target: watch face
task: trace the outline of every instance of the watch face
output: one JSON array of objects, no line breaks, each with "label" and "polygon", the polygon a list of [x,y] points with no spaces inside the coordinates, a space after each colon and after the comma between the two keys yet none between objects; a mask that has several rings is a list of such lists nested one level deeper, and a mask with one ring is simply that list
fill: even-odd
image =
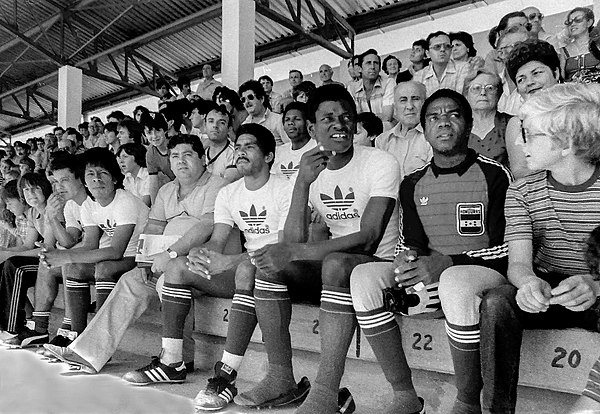
[{"label": "watch face", "polygon": [[169,257],[172,259],[173,259],[177,257],[177,252],[170,250],[168,250]]}]

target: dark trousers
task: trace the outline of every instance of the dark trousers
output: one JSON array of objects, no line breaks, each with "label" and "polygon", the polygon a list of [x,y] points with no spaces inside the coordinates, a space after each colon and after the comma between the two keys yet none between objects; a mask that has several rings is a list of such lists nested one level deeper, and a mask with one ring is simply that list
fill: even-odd
[{"label": "dark trousers", "polygon": [[528,313],[519,308],[515,299],[517,291],[516,287],[508,284],[494,288],[487,292],[482,301],[480,326],[481,334],[481,343],[480,347],[483,379],[483,407],[493,413],[514,413],[516,404],[520,357],[520,349],[524,329],[562,329],[576,327],[598,332],[598,315],[594,307],[582,312],[575,312],[558,305],[552,305],[546,312],[536,313]]},{"label": "dark trousers", "polygon": [[25,324],[25,308],[27,289],[34,286],[36,281],[39,259],[38,257],[30,257],[16,256],[4,261],[0,275],[0,328],[12,332],[16,333],[20,332]]}]

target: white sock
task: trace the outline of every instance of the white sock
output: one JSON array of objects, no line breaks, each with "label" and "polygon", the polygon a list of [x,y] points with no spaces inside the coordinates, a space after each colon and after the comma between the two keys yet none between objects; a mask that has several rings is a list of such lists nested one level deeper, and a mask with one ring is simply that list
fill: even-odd
[{"label": "white sock", "polygon": [[183,339],[167,338],[162,338],[162,353],[160,359],[162,363],[167,365],[183,361],[182,352],[183,354]]},{"label": "white sock", "polygon": [[239,371],[239,369],[243,360],[243,356],[241,356],[229,353],[225,350],[221,359],[221,362],[232,368],[237,371]]}]

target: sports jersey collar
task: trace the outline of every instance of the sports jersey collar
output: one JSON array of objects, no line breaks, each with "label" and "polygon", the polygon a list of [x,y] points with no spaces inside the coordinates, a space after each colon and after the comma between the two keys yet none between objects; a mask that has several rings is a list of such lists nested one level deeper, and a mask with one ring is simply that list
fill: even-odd
[{"label": "sports jersey collar", "polygon": [[459,164],[453,167],[449,168],[441,168],[437,166],[434,161],[435,157],[431,159],[431,170],[435,177],[437,177],[441,174],[456,174],[461,176],[469,170],[476,160],[478,155],[473,149],[469,148],[465,160]]},{"label": "sports jersey collar", "polygon": [[[375,81],[373,89],[382,87],[383,80],[380,74]],[[364,91],[364,81],[361,79],[359,83],[359,88],[358,86],[357,92],[362,91]]]}]

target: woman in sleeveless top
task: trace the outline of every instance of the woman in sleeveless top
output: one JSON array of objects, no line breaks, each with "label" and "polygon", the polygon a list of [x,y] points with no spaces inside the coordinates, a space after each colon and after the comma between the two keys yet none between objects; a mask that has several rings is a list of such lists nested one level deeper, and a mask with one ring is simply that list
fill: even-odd
[{"label": "woman in sleeveless top", "polygon": [[594,19],[594,14],[589,8],[577,7],[572,10],[567,16],[565,23],[571,42],[561,49],[564,56],[564,61],[563,74],[565,81],[570,82],[585,83],[600,82],[600,60],[590,52],[590,33],[593,27]]}]

